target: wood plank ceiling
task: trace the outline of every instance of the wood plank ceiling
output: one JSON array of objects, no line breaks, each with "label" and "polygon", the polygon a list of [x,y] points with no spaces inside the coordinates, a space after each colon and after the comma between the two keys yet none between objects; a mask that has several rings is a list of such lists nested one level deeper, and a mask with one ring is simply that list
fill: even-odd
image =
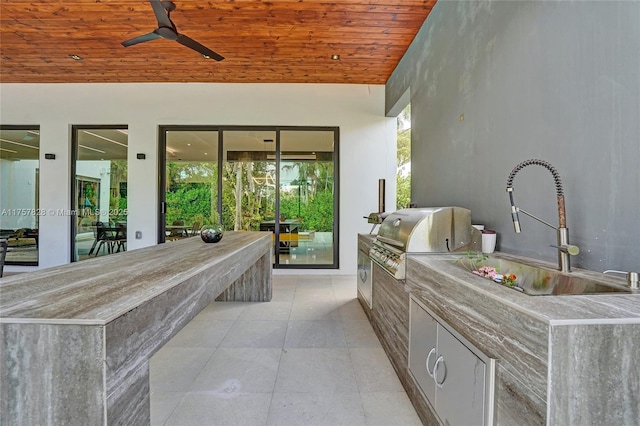
[{"label": "wood plank ceiling", "polygon": [[[124,48],[122,41],[153,31],[157,25],[150,2],[142,0],[0,0],[0,82],[11,83],[150,82],[231,82],[384,84],[387,80],[435,4],[437,0],[235,0],[213,1],[177,0],[171,18],[179,32],[193,38],[226,58],[221,62],[206,58],[174,41],[160,39]],[[340,60],[331,60],[331,55],[340,55]],[[81,60],[71,59],[76,54]]]}]

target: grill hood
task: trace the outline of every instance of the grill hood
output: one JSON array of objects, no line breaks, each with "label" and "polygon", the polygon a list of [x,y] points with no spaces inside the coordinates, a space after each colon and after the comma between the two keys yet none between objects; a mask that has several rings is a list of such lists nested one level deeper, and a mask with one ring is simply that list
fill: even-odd
[{"label": "grill hood", "polygon": [[473,231],[471,224],[471,210],[459,207],[438,207],[436,208],[418,208],[402,209],[388,215],[381,224],[376,241],[389,245],[401,252],[410,253],[424,253],[451,252],[471,243]]}]

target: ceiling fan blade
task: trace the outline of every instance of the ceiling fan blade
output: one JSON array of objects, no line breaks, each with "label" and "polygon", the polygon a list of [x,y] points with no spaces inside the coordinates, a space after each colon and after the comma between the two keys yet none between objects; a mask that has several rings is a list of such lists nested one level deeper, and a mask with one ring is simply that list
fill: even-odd
[{"label": "ceiling fan blade", "polygon": [[149,0],[153,9],[156,18],[158,23],[158,27],[175,28],[167,13],[165,8],[163,5],[161,0]]},{"label": "ceiling fan blade", "polygon": [[162,37],[154,32],[151,33],[145,34],[134,38],[129,40],[124,41],[121,43],[124,47],[128,47],[137,44],[161,38]]},{"label": "ceiling fan blade", "polygon": [[194,50],[207,57],[215,60],[220,61],[224,59],[224,57],[215,52],[192,39],[182,34],[179,34],[176,41],[181,44]]}]

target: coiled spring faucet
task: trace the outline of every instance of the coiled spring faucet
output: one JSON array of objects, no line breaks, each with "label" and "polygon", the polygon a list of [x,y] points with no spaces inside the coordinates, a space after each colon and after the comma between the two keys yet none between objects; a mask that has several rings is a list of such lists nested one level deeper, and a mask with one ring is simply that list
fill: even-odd
[{"label": "coiled spring faucet", "polygon": [[[558,172],[551,164],[545,161],[537,159],[530,159],[517,164],[511,172],[508,178],[506,191],[508,192],[511,206],[511,213],[515,232],[520,233],[521,229],[518,212],[521,212],[546,225],[556,230],[558,236],[557,241],[557,245],[552,245],[558,249],[558,259],[559,269],[564,272],[570,272],[570,255],[577,255],[579,252],[579,247],[569,244],[568,229],[566,225],[565,203],[562,183]],[[556,189],[558,209],[559,226],[556,227],[541,219],[515,206],[513,194],[513,180],[516,174],[525,167],[530,165],[538,165],[544,167],[552,173]]]}]

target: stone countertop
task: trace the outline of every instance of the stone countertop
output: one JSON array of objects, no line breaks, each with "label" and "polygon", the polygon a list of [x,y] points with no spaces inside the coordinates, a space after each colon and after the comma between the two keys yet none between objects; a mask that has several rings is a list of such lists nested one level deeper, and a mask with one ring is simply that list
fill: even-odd
[{"label": "stone countertop", "polygon": [[371,240],[372,242],[377,236],[377,234],[361,233],[359,233],[358,236],[359,237]]},{"label": "stone countertop", "polygon": [[[464,287],[465,291],[475,292],[484,297],[490,297],[523,313],[540,319],[552,325],[569,324],[640,324],[640,293],[583,295],[539,296],[528,295],[475,275],[454,264],[454,260],[461,255],[441,254],[408,255],[408,275],[411,269],[425,266],[432,272],[443,275],[442,285],[451,280]],[[607,276],[600,273],[574,268],[571,274],[600,280],[611,284],[624,285],[624,280]],[[555,269],[555,264],[502,253],[495,253],[494,256],[516,261],[520,261],[549,269]]]},{"label": "stone countertop", "polygon": [[358,248],[361,249],[366,249],[368,250],[372,245],[377,235],[375,234],[369,234],[359,233],[358,235],[357,233],[358,241]]},{"label": "stone countertop", "polygon": [[237,252],[254,246],[257,254],[262,255],[266,247],[271,247],[271,232],[226,232],[222,240],[214,244],[206,244],[199,238],[191,238],[97,258],[0,279],[0,322],[9,323],[39,323],[104,324],[134,309],[145,301],[162,294],[169,289],[184,282],[201,271],[219,264],[224,264],[226,259]]}]

